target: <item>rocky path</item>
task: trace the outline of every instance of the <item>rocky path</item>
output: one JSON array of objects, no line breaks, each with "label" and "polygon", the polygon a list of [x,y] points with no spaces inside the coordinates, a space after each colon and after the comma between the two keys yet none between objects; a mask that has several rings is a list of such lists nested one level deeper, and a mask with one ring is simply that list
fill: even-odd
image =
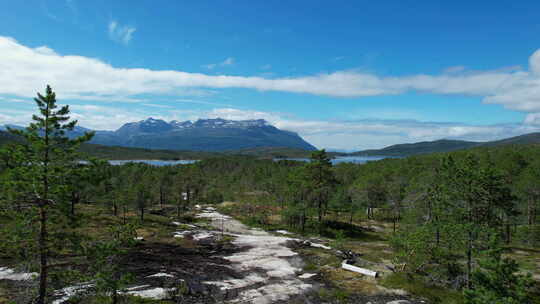
[{"label": "rocky path", "polygon": [[237,298],[230,302],[264,304],[287,300],[292,297],[308,291],[314,287],[309,281],[310,275],[302,273],[302,260],[297,253],[291,250],[286,244],[294,239],[286,237],[274,236],[264,231],[249,228],[236,220],[216,212],[212,209],[206,209],[197,216],[210,219],[213,227],[235,237],[233,244],[238,247],[248,249],[223,257],[223,258],[230,261],[233,269],[242,273],[250,273],[243,279],[229,279],[206,283],[217,285],[223,290],[237,291]]}]

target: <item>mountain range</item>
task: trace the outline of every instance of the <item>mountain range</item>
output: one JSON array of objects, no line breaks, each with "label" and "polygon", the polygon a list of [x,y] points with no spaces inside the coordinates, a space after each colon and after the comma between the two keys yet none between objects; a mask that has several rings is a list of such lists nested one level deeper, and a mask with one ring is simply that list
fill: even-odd
[{"label": "mountain range", "polygon": [[[304,140],[296,133],[278,129],[262,119],[237,121],[221,119],[200,119],[194,122],[190,121],[172,121],[168,122],[159,119],[149,118],[138,122],[126,123],[115,131],[97,131],[88,148],[93,152],[97,150],[109,151],[110,146],[133,148],[141,148],[146,150],[137,150],[139,154],[148,155],[157,150],[165,157],[176,155],[174,151],[182,151],[184,155],[188,151],[221,152],[254,155],[278,155],[282,157],[309,157],[310,152],[317,149]],[[349,153],[339,152],[330,152],[334,156],[406,156],[439,152],[448,152],[478,147],[488,147],[517,144],[540,144],[540,133],[530,133],[522,135],[495,141],[479,142],[445,139],[393,145],[380,149],[372,149]],[[78,126],[68,135],[74,138],[92,130]],[[14,140],[13,136],[5,132],[0,132],[0,144]],[[0,126],[0,130],[4,130],[8,127],[15,128],[23,128],[13,125]]]},{"label": "mountain range", "polygon": [[[225,151],[246,149],[262,147],[280,147],[300,149],[310,151],[317,149],[304,140],[296,133],[279,129],[271,125],[266,121],[261,119],[255,120],[245,120],[237,121],[218,118],[214,119],[200,119],[194,122],[188,121],[178,121],[174,120],[169,122],[159,119],[150,118],[137,122],[126,123],[115,131],[95,131],[95,135],[90,143],[111,146],[117,146],[155,149],[201,151]],[[78,127],[71,132],[70,136],[78,136],[90,130],[82,127]]]}]

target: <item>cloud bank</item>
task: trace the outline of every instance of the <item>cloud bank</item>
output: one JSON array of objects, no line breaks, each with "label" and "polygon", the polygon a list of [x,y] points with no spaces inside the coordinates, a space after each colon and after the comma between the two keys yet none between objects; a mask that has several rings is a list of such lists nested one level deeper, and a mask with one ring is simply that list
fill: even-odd
[{"label": "cloud bank", "polygon": [[[56,89],[73,98],[123,100],[141,94],[181,94],[182,90],[193,88],[243,88],[264,91],[277,91],[339,97],[361,97],[381,95],[396,95],[412,91],[429,93],[480,96],[485,103],[500,104],[509,109],[533,113],[540,113],[540,51],[536,51],[529,59],[529,70],[513,69],[502,69],[490,71],[468,71],[461,67],[454,67],[439,75],[422,74],[397,77],[383,77],[372,74],[352,71],[340,71],[300,77],[272,78],[218,75],[219,76],[171,70],[154,70],[138,68],[118,68],[97,59],[73,55],[61,55],[46,46],[35,48],[27,47],[8,37],[0,37],[0,94],[9,94],[27,97],[33,96],[37,88],[41,88],[44,83],[50,83]],[[115,22],[111,22],[109,30],[120,41],[128,43],[135,29],[120,26]],[[228,57],[221,65],[231,64],[235,61]]]},{"label": "cloud bank", "polygon": [[359,150],[383,147],[398,143],[438,140],[442,138],[478,141],[490,141],[534,132],[539,130],[537,126],[522,124],[511,124],[477,125],[449,122],[444,123],[438,122],[426,122],[414,120],[391,120],[369,119],[350,121],[334,121],[304,120],[288,117],[281,113],[272,113],[257,111],[249,111],[230,108],[219,108],[205,113],[202,117],[221,118],[236,120],[249,119],[264,119],[281,129],[290,130],[298,133],[312,144],[319,148],[354,150]]}]

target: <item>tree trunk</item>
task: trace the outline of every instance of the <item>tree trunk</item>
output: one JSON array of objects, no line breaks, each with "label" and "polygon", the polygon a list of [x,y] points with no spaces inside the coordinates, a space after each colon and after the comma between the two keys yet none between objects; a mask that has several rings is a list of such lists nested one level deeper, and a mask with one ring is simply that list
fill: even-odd
[{"label": "tree trunk", "polygon": [[43,162],[43,168],[44,170],[42,178],[43,182],[43,200],[38,202],[40,211],[40,228],[39,243],[40,261],[39,296],[37,304],[46,304],[47,282],[48,273],[47,264],[48,259],[47,236],[47,208],[49,188],[49,181],[48,177],[49,167],[48,167],[50,159],[49,154],[49,128],[50,104],[47,102],[45,114],[44,142],[45,146]]},{"label": "tree trunk", "polygon": [[467,283],[467,288],[470,289],[472,288],[471,273],[472,275],[472,233],[470,230],[468,233],[468,237],[467,256],[467,271],[466,275]]},{"label": "tree trunk", "polygon": [[352,225],[353,221],[353,217],[354,211],[353,206],[351,203],[350,216],[350,225]]},{"label": "tree trunk", "polygon": [[160,186],[160,208],[163,208],[164,192],[163,194],[163,186]]},{"label": "tree trunk", "polygon": [[118,208],[116,200],[113,200],[113,214],[116,218],[117,214],[118,210],[117,210]]},{"label": "tree trunk", "polygon": [[440,231],[438,217],[437,215],[435,218],[436,224],[437,222],[436,229],[436,240],[437,248],[440,244]]},{"label": "tree trunk", "polygon": [[[472,255],[473,237],[473,233],[471,229],[471,227],[468,228],[467,259],[467,271],[466,275],[467,283],[467,288],[470,289],[472,288],[472,283],[471,279],[472,273]],[[467,209],[468,215],[467,220],[470,226],[471,225],[473,224],[472,209],[472,203],[470,199],[467,202]],[[470,188],[470,184],[469,187],[469,193],[471,193]]]},{"label": "tree trunk", "polygon": [[532,226],[534,221],[534,204],[533,199],[529,199],[528,202],[527,212],[528,224],[530,226]]},{"label": "tree trunk", "polygon": [[79,203],[81,199],[81,197],[79,193],[75,191],[71,191],[71,215],[72,217],[75,216],[75,205]]},{"label": "tree trunk", "polygon": [[126,225],[126,219],[127,207],[125,204],[123,207],[123,224]]},{"label": "tree trunk", "polygon": [[318,216],[319,232],[319,236],[322,232],[322,229],[323,225],[322,220],[323,216],[322,215],[322,201],[319,196],[318,203]]},{"label": "tree trunk", "polygon": [[39,240],[40,262],[40,274],[39,293],[38,304],[45,304],[47,288],[47,274],[48,276],[47,267],[48,254],[47,243],[47,213],[46,206],[40,205],[40,233]]},{"label": "tree trunk", "polygon": [[142,223],[144,220],[144,214],[145,210],[144,209],[146,208],[140,208],[140,219]]},{"label": "tree trunk", "polygon": [[187,206],[190,206],[191,200],[190,202],[191,198],[191,190],[189,186],[186,189],[186,200]]},{"label": "tree trunk", "polygon": [[511,225],[508,217],[507,215],[506,222],[506,244],[509,244],[511,241],[511,228],[510,230]]},{"label": "tree trunk", "polygon": [[302,235],[305,231],[306,215],[306,206],[305,208],[304,206],[303,211],[301,219],[301,227]]},{"label": "tree trunk", "polygon": [[180,216],[180,208],[182,199],[182,195],[180,192],[180,197],[178,201],[176,211],[177,209],[177,217],[179,220]]}]

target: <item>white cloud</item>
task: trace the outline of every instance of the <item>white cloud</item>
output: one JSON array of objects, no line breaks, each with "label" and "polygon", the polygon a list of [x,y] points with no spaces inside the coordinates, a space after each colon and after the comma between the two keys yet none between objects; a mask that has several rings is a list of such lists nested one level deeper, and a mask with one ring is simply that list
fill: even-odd
[{"label": "white cloud", "polygon": [[145,104],[141,104],[148,107],[161,108],[166,109],[170,109],[174,108],[174,107],[167,105],[157,104],[147,103],[143,103]]},{"label": "white cloud", "polygon": [[177,99],[176,101],[180,103],[188,103],[205,105],[220,106],[232,107],[232,105],[214,102],[203,101],[199,100],[187,99]]},{"label": "white cloud", "polygon": [[[424,74],[395,77],[383,77],[372,74],[353,71],[340,71],[300,77],[271,78],[221,75],[217,76],[200,73],[190,73],[172,70],[154,70],[139,68],[118,68],[97,59],[82,56],[62,55],[45,46],[34,48],[27,47],[10,38],[0,36],[0,94],[31,97],[47,83],[51,84],[56,91],[60,92],[60,96],[92,100],[113,100],[139,102],[145,99],[138,95],[156,95],[185,96],[186,90],[203,91],[208,88],[218,89],[225,88],[243,88],[264,91],[278,91],[340,97],[360,97],[380,95],[394,95],[412,91],[440,94],[470,95],[483,97],[485,103],[500,104],[509,109],[533,113],[540,113],[540,51],[535,52],[529,59],[529,70],[522,70],[515,67],[489,71],[471,71],[455,69],[451,74],[430,75]],[[130,37],[129,31],[114,22],[110,25],[112,32],[122,32],[124,37]],[[234,59],[230,58],[219,64],[234,64]],[[121,38],[127,42],[129,38]]]},{"label": "white cloud", "polygon": [[133,34],[136,30],[136,28],[135,27],[127,26],[128,25],[123,26],[118,24],[118,22],[113,20],[109,23],[108,28],[108,34],[110,39],[116,42],[121,43],[125,45],[128,45],[132,38]]},{"label": "white cloud", "polygon": [[525,124],[530,125],[536,126],[540,127],[540,113],[531,113],[527,115],[524,121]]},{"label": "white cloud", "polygon": [[208,64],[201,66],[203,67],[210,70],[215,68],[218,64]]},{"label": "white cloud", "polygon": [[55,56],[59,56],[58,55],[55,51],[51,49],[46,46],[41,46],[34,49],[35,51],[36,52],[43,55]]},{"label": "white cloud", "polygon": [[33,101],[29,99],[16,98],[0,97],[0,101],[7,102],[24,103],[30,103]]},{"label": "white cloud", "polygon": [[235,61],[234,58],[230,57],[226,58],[221,64],[223,66],[233,65]]},{"label": "white cloud", "polygon": [[282,113],[275,113],[227,108],[218,108],[202,114],[206,117],[213,118],[221,118],[234,120],[255,119],[265,119],[278,128],[297,132],[306,140],[319,148],[357,150],[379,148],[398,143],[414,142],[439,139],[443,138],[479,141],[495,140],[539,131],[540,126],[536,127],[532,125],[523,124],[475,125],[456,123],[425,122],[413,120],[379,120],[375,119],[352,121],[334,121],[304,120],[288,116]]},{"label": "white cloud", "polygon": [[235,61],[236,60],[232,57],[229,57],[224,60],[225,61],[218,63],[208,64],[201,66],[207,69],[211,70],[217,67],[224,67],[234,65]]}]

